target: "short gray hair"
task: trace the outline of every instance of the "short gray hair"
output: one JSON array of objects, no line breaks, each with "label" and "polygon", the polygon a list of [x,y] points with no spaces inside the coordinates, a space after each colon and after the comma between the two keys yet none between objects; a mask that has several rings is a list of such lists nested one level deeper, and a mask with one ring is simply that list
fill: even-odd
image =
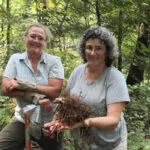
[{"label": "short gray hair", "polygon": [[113,36],[112,32],[110,32],[107,28],[103,27],[97,27],[93,28],[90,28],[85,31],[83,35],[79,44],[79,48],[80,54],[85,64],[87,62],[85,52],[85,45],[87,40],[91,38],[94,39],[98,39],[102,42],[103,42],[106,48],[106,54],[105,63],[107,67],[111,66],[113,62],[118,55],[118,47],[116,42],[116,38]]},{"label": "short gray hair", "polygon": [[30,25],[29,25],[26,30],[25,33],[25,37],[27,35],[29,30],[33,27],[37,27],[43,29],[44,33],[45,31],[46,39],[46,43],[48,43],[52,38],[52,34],[50,30],[49,31],[48,27],[47,27],[42,24],[38,23],[34,23]]}]

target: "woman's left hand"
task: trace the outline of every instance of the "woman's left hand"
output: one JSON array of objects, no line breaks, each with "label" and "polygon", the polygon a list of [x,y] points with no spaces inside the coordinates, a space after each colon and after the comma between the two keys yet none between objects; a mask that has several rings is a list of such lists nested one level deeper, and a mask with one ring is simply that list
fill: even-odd
[{"label": "woman's left hand", "polygon": [[43,132],[45,136],[49,136],[53,134],[55,132],[59,132],[57,133],[65,131],[66,130],[71,130],[77,128],[83,127],[83,122],[76,123],[76,124],[72,126],[68,126],[63,124],[58,121],[52,121],[52,122],[44,124],[43,131]]}]

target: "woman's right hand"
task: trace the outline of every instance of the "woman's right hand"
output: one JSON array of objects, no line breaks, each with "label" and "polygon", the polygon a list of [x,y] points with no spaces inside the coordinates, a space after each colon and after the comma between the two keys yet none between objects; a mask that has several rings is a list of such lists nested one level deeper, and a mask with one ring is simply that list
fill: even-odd
[{"label": "woman's right hand", "polygon": [[10,92],[18,87],[18,85],[17,81],[13,79],[9,79],[9,83],[8,81],[6,85],[5,84],[6,88],[6,92]]},{"label": "woman's right hand", "polygon": [[54,120],[49,123],[44,124],[43,131],[43,132],[45,136],[50,136],[55,132],[60,133],[58,132],[63,132],[61,131],[72,129],[68,126],[64,125],[60,122],[56,120],[55,122]]},{"label": "woman's right hand", "polygon": [[43,132],[45,136],[50,136],[51,131],[50,133],[52,126],[53,128],[54,122],[53,121],[49,123],[45,123],[42,129]]}]

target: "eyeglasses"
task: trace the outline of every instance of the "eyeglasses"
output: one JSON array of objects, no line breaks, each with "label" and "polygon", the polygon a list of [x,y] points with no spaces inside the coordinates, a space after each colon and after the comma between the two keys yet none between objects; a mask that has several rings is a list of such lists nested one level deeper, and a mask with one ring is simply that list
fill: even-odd
[{"label": "eyeglasses", "polygon": [[39,35],[33,34],[28,34],[27,37],[29,37],[34,40],[36,40],[36,39],[41,42],[45,41],[45,38]]},{"label": "eyeglasses", "polygon": [[91,52],[94,51],[95,52],[99,52],[105,49],[105,46],[98,46],[94,47],[89,45],[85,47],[85,49]]}]

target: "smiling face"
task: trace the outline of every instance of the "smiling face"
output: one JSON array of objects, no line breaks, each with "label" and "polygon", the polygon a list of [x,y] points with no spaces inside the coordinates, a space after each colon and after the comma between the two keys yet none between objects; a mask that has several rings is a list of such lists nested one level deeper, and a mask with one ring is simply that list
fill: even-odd
[{"label": "smiling face", "polygon": [[105,65],[106,49],[104,43],[100,41],[101,40],[94,38],[96,39],[91,38],[87,40],[85,44],[85,48],[87,63],[90,65],[102,65],[106,66]]},{"label": "smiling face", "polygon": [[27,34],[25,38],[25,42],[28,53],[37,54],[41,54],[42,51],[45,46],[46,42],[46,35],[43,29],[39,27],[34,27],[34,26],[29,29]]}]

